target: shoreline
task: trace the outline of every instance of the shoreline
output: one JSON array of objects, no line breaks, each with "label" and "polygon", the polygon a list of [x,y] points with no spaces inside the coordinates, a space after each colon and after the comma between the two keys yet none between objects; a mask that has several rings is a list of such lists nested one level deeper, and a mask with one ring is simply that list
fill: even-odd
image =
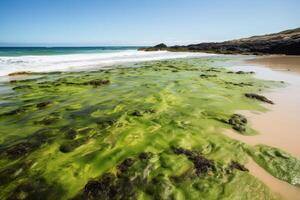
[{"label": "shoreline", "polygon": [[[286,56],[277,56],[273,57],[265,56],[264,57],[252,58],[241,63],[232,68],[238,70],[243,69],[255,71],[257,78],[267,80],[284,81],[287,85],[281,88],[276,88],[263,93],[266,96],[276,103],[273,105],[264,105],[269,110],[265,112],[241,111],[242,114],[246,115],[249,119],[252,127],[260,133],[262,133],[251,137],[233,134],[230,136],[253,145],[260,143],[280,148],[290,153],[299,159],[300,159],[300,150],[298,142],[300,139],[298,132],[300,128],[298,117],[300,110],[300,74],[296,71],[300,69],[300,56],[296,57]],[[280,58],[287,59],[292,58],[297,61],[290,64],[281,65],[279,62]],[[278,72],[277,68],[283,69]]]},{"label": "shoreline", "polygon": [[[266,144],[267,145],[279,148],[291,154],[300,160],[300,149],[298,141],[300,141],[300,137],[299,133],[300,127],[299,121],[300,107],[300,56],[263,56],[244,60],[239,67],[233,67],[233,69],[238,70],[247,68],[247,69],[255,71],[258,78],[263,79],[283,81],[287,82],[286,87],[280,88],[276,88],[263,94],[275,102],[275,105],[264,105],[269,110],[265,112],[241,111],[239,112],[249,119],[252,128],[256,130],[259,134],[251,136],[245,136],[228,129],[224,131],[224,134],[231,138],[238,140],[250,145]],[[251,159],[246,165],[249,169],[250,173],[266,184],[270,189],[284,198],[284,199],[291,200],[297,199],[300,195],[300,188],[289,184],[272,176]]]}]

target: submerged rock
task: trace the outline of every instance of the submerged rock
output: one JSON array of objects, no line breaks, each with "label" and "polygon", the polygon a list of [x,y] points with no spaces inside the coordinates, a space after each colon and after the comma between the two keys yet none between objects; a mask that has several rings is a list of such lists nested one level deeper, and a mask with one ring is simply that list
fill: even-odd
[{"label": "submerged rock", "polygon": [[248,98],[254,99],[264,102],[271,104],[274,104],[274,102],[268,99],[264,96],[253,93],[247,93],[244,95]]},{"label": "submerged rock", "polygon": [[246,131],[247,119],[243,115],[237,114],[233,114],[229,120],[228,119],[228,124],[232,125],[233,129],[238,130],[236,131],[242,132],[242,133]]}]

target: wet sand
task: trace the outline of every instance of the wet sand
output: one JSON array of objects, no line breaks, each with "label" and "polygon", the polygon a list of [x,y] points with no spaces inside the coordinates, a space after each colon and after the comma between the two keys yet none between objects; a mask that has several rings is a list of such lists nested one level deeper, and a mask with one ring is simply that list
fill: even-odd
[{"label": "wet sand", "polygon": [[300,74],[300,56],[261,56],[263,57],[259,57],[252,59],[247,60],[246,62],[250,64],[261,65],[269,67],[275,70],[282,71],[286,71],[295,72]]},{"label": "wet sand", "polygon": [[[257,77],[263,79],[282,81],[287,83],[286,87],[273,89],[263,94],[268,98],[274,101],[275,105],[263,104],[263,106],[270,110],[262,113],[245,111],[241,111],[238,113],[244,114],[249,120],[250,125],[260,133],[254,136],[246,136],[235,133],[228,133],[232,137],[250,144],[265,144],[283,149],[299,159],[300,159],[300,105],[300,74],[296,73],[293,71],[278,71],[273,69],[271,58],[268,58],[268,64],[249,64],[248,61],[240,65],[234,66],[233,70],[255,71]],[[293,66],[300,69],[300,56],[299,58],[299,63]],[[276,66],[277,64],[278,56],[274,61]],[[287,69],[283,65],[281,69]],[[284,61],[288,58],[284,56]],[[258,58],[259,61],[264,58]]]},{"label": "wet sand", "polygon": [[[254,136],[245,136],[237,133],[231,130],[225,131],[225,134],[230,137],[251,145],[260,144],[265,144],[270,146],[277,147],[300,159],[300,91],[300,57],[292,56],[270,56],[266,57],[259,57],[255,59],[246,60],[244,63],[233,67],[233,70],[255,71],[258,78],[272,80],[285,81],[288,85],[283,88],[277,88],[264,94],[262,94],[276,103],[273,105],[263,104],[270,111],[261,113],[257,112],[241,111],[239,112],[248,118],[251,127],[258,131],[259,134]],[[247,166],[249,169],[251,174],[255,176],[271,188],[271,190],[283,197],[283,199],[294,200],[299,199],[300,195],[300,187],[293,186],[272,176],[253,161],[252,159]]]},{"label": "wet sand", "polygon": [[262,168],[254,161],[252,159],[247,163],[246,167],[249,169],[249,173],[257,178],[262,181],[273,191],[273,193],[279,196],[284,200],[298,200],[300,196],[300,188],[295,186],[293,186],[288,183],[284,181],[282,181],[274,177]]}]

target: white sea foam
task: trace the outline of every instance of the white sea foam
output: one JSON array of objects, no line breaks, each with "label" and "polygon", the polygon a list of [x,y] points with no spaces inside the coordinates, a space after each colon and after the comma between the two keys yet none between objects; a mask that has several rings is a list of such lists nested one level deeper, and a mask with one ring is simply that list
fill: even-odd
[{"label": "white sea foam", "polygon": [[23,71],[40,72],[63,71],[76,71],[93,69],[97,69],[105,66],[122,63],[130,62],[134,62],[156,60],[179,58],[212,56],[213,54],[200,53],[178,52],[157,51],[153,52],[148,52],[133,50],[126,50],[126,51],[107,53],[79,54],[59,55],[51,55],[29,56],[4,57],[0,57],[0,76],[4,76],[10,73],[14,72]]}]

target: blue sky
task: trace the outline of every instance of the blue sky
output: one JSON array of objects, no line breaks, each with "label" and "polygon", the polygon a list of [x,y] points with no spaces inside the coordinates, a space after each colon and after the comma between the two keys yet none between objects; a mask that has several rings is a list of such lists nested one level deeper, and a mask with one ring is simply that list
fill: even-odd
[{"label": "blue sky", "polygon": [[15,45],[44,45],[63,46],[70,45],[74,46],[95,45],[150,45],[162,42],[169,44],[185,44],[206,41],[218,41],[274,32],[292,28],[300,27],[300,0],[225,0],[221,1],[215,0],[102,0],[0,0],[0,46]]}]

